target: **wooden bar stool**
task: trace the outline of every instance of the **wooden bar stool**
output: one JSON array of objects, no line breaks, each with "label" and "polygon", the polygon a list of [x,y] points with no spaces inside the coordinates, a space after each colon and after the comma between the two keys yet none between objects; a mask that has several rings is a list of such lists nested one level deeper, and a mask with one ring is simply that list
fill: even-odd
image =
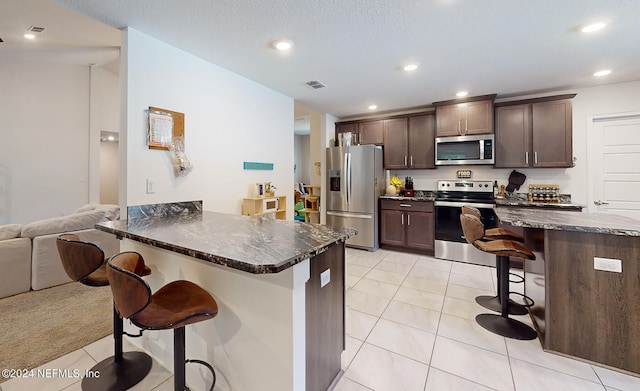
[{"label": "wooden bar stool", "polygon": [[[114,355],[105,359],[90,369],[94,373],[99,373],[100,377],[84,377],[81,384],[82,389],[87,391],[114,390],[126,390],[138,383],[149,373],[152,365],[151,357],[143,352],[123,352],[123,334],[137,338],[141,335],[132,335],[124,333],[122,319],[118,315],[114,307],[113,329],[114,339]],[[69,277],[73,280],[89,286],[105,286],[109,284],[106,272],[106,262],[103,250],[98,246],[92,243],[81,241],[77,235],[71,234],[62,234],[55,239],[57,247],[64,269]],[[149,275],[152,271],[147,267],[142,265],[134,272],[140,275]]]},{"label": "wooden bar stool", "polygon": [[497,267],[500,273],[498,277],[498,282],[501,292],[507,293],[501,295],[500,299],[501,307],[500,315],[494,314],[480,314],[476,316],[476,322],[486,329],[496,334],[506,337],[515,339],[526,340],[535,339],[537,335],[536,331],[529,326],[519,321],[509,318],[508,305],[509,277],[509,257],[516,257],[525,260],[534,260],[535,256],[532,252],[523,246],[516,242],[502,239],[498,239],[490,241],[483,241],[485,230],[483,224],[476,216],[467,214],[462,214],[460,218],[464,234],[468,241],[480,250],[486,252],[496,255],[497,263]]},{"label": "wooden bar stool", "polygon": [[[502,228],[492,228],[486,229],[482,240],[495,240],[499,239],[516,241],[524,244],[524,238],[520,235],[512,231]],[[475,301],[482,306],[493,311],[501,312],[501,296],[502,294],[500,284],[498,284],[497,291],[495,296],[482,295],[475,298]],[[508,308],[509,314],[516,315],[523,315],[528,313],[526,306],[520,304],[510,299],[508,300]],[[481,221],[481,212],[476,208],[465,204],[462,208],[462,214],[470,214],[475,216]],[[500,263],[496,263],[496,274],[498,280],[502,269]],[[523,278],[513,273],[509,273],[510,276],[515,276],[523,279],[519,282],[524,282]]]},{"label": "wooden bar stool", "polygon": [[155,330],[174,329],[174,391],[185,391],[185,365],[188,361],[205,365],[213,374],[213,383],[211,390],[215,385],[216,376],[212,366],[205,362],[198,360],[185,360],[185,326],[194,323],[210,319],[216,316],[218,309],[216,301],[206,290],[191,282],[184,280],[170,282],[153,294],[148,284],[134,272],[145,264],[142,256],[135,252],[125,252],[114,255],[107,263],[107,274],[118,313],[122,318],[127,318],[136,326],[146,330]]}]

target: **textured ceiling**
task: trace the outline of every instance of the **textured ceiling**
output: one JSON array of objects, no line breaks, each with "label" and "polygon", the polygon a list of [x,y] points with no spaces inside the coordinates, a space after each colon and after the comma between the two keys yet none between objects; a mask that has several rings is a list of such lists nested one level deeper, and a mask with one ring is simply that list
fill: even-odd
[{"label": "textured ceiling", "polygon": [[[367,105],[375,103],[381,112],[429,105],[433,101],[453,99],[456,91],[466,89],[471,96],[497,93],[499,98],[635,80],[640,80],[640,0],[539,0],[535,1],[477,0],[284,0],[274,1],[252,0],[135,0],[54,0],[55,2],[115,28],[128,26],[194,54],[291,97],[299,104],[320,112],[327,112],[341,118],[368,114]],[[294,41],[293,51],[285,54],[272,50],[270,43],[280,37]],[[599,19],[608,22],[606,29],[587,35],[578,31],[580,26]],[[612,74],[605,78],[595,79],[591,73],[602,68],[612,68]],[[314,90],[304,84],[312,79],[322,81],[327,88]],[[402,71],[401,66],[414,61],[421,66],[411,74]],[[108,39],[97,44],[100,49],[114,44]],[[67,29],[76,29],[69,18]]]}]

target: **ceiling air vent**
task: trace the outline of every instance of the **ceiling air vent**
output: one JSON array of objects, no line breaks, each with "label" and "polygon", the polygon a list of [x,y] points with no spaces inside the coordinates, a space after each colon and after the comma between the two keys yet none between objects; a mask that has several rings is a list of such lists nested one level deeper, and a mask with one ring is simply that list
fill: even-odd
[{"label": "ceiling air vent", "polygon": [[42,33],[45,29],[46,28],[36,26],[32,26],[30,27],[29,27],[28,31],[34,33],[38,34]]},{"label": "ceiling air vent", "polygon": [[318,89],[326,87],[326,85],[321,82],[316,80],[311,80],[313,81],[306,82],[305,84],[314,89]]}]

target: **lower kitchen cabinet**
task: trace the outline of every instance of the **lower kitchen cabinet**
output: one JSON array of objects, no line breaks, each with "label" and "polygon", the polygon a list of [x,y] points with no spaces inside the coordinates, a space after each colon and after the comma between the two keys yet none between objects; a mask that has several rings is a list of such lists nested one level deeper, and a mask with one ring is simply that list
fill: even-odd
[{"label": "lower kitchen cabinet", "polygon": [[381,226],[380,233],[380,244],[385,245],[428,252],[433,252],[434,246],[434,225],[433,202],[429,201],[406,201],[390,200],[382,199],[380,205]]}]

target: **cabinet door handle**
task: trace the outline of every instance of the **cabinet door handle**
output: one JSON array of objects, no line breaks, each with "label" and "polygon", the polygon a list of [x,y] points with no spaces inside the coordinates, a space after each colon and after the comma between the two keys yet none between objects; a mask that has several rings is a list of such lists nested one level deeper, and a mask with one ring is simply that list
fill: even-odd
[{"label": "cabinet door handle", "polygon": [[407,224],[409,227],[410,223],[410,215],[407,215]]},{"label": "cabinet door handle", "polygon": [[401,217],[401,225],[404,225],[404,214],[402,214]]},{"label": "cabinet door handle", "polygon": [[465,135],[468,130],[468,120],[465,120]]},{"label": "cabinet door handle", "polygon": [[411,154],[410,159],[410,166],[413,167],[413,157]]},{"label": "cabinet door handle", "polygon": [[458,124],[458,134],[461,134],[461,123],[459,122],[461,122],[459,119]]},{"label": "cabinet door handle", "polygon": [[407,166],[407,157],[405,154],[404,159],[404,166]]},{"label": "cabinet door handle", "polygon": [[529,163],[529,156],[528,152],[525,152],[525,164],[528,165]]},{"label": "cabinet door handle", "polygon": [[534,163],[537,164],[538,164],[538,156],[537,151],[534,151]]},{"label": "cabinet door handle", "polygon": [[403,207],[409,207],[409,209],[412,205],[410,204],[401,204],[398,206]]}]

